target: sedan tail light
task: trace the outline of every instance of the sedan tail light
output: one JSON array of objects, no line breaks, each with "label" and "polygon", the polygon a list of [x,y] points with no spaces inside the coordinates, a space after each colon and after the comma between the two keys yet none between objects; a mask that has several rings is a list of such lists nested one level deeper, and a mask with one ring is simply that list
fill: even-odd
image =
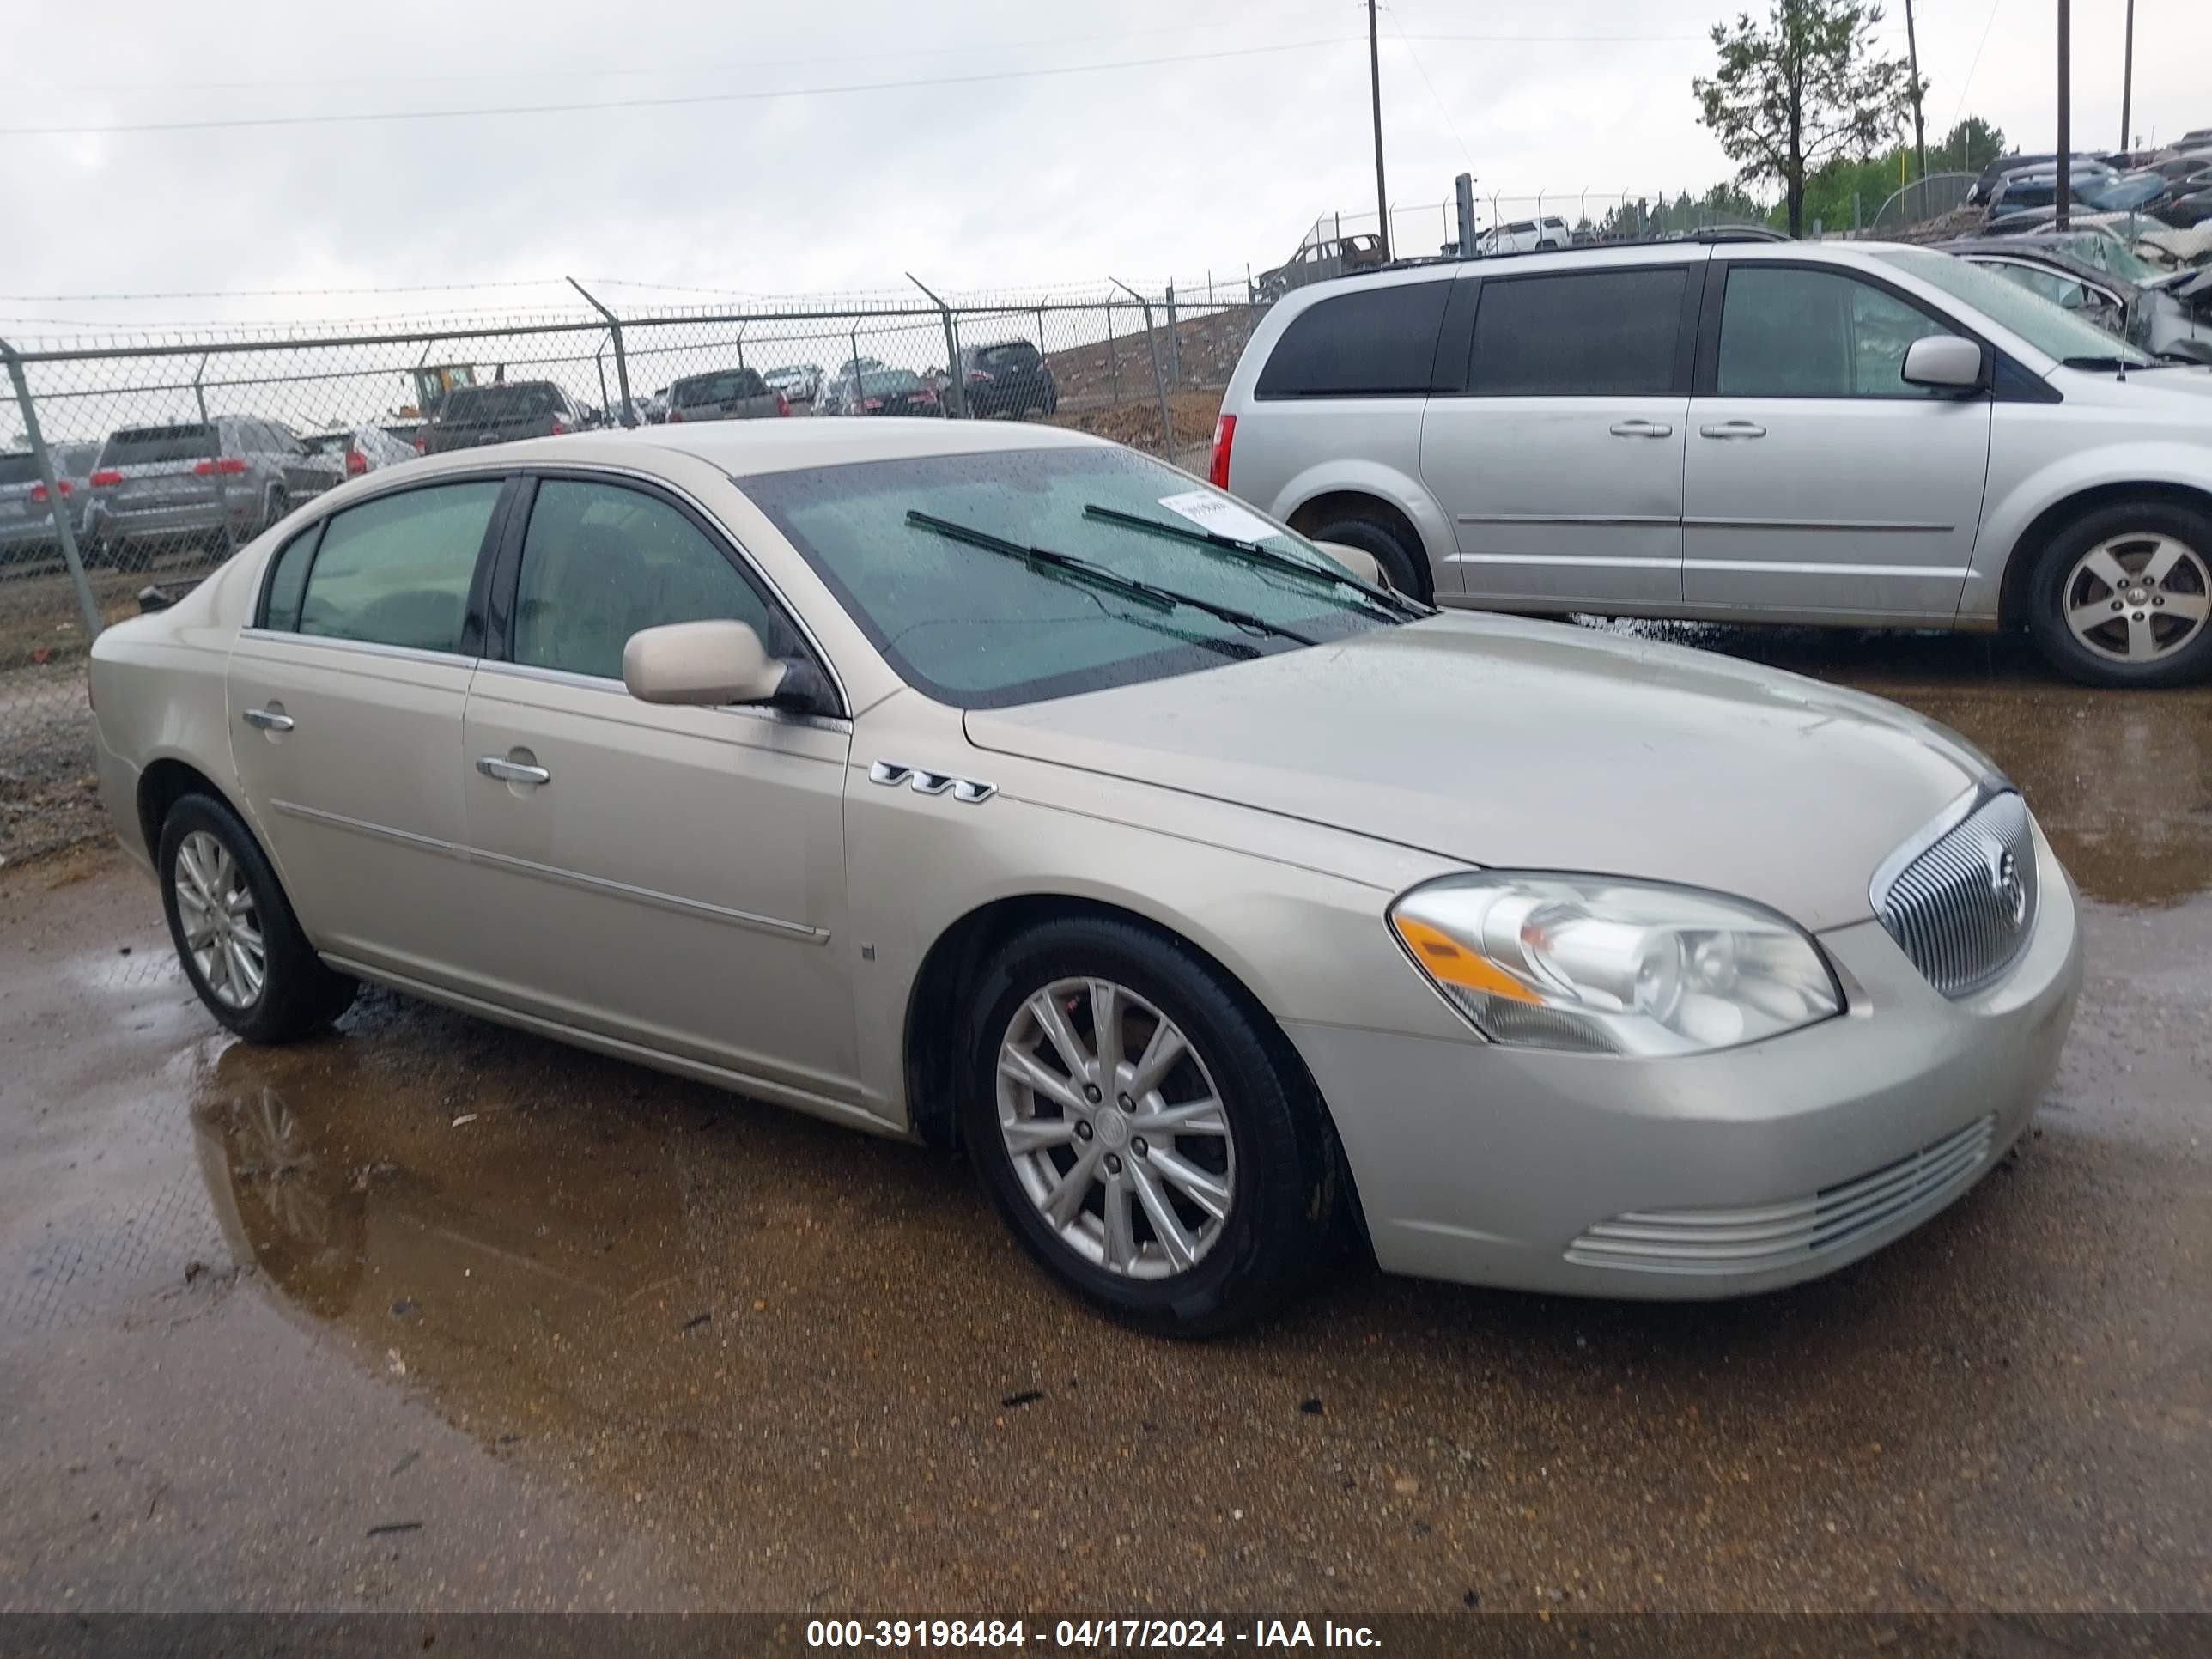
[{"label": "sedan tail light", "polygon": [[413,447],[417,455],[426,455],[428,452],[427,438],[418,433],[413,440]]},{"label": "sedan tail light", "polygon": [[791,413],[791,405],[787,397],[780,391],[777,395],[777,415],[781,417],[789,416]]},{"label": "sedan tail light", "polygon": [[242,475],[247,471],[247,465],[242,457],[222,457],[210,460],[204,459],[196,464],[194,470],[196,476],[204,477]]},{"label": "sedan tail light", "polygon": [[933,390],[922,389],[910,394],[909,402],[933,406],[938,402],[936,394]]},{"label": "sedan tail light", "polygon": [[671,407],[665,418],[665,424],[682,423],[684,419],[679,410]]},{"label": "sedan tail light", "polygon": [[[29,495],[30,501],[35,505],[43,505],[49,501],[49,494],[43,482],[34,485]],[[60,495],[65,501],[73,492],[73,485],[67,480],[58,480],[58,488]]]},{"label": "sedan tail light", "polygon": [[880,399],[865,399],[860,405],[864,411],[872,412],[878,412],[884,407]]},{"label": "sedan tail light", "polygon": [[1225,490],[1229,488],[1231,458],[1237,421],[1235,415],[1222,414],[1218,419],[1212,439],[1208,480],[1214,487]]},{"label": "sedan tail light", "polygon": [[549,435],[565,435],[569,429],[563,421],[557,416],[551,420]]},{"label": "sedan tail light", "polygon": [[990,382],[994,378],[990,373],[979,369],[971,369],[967,373],[966,380],[968,384],[973,385]]},{"label": "sedan tail light", "polygon": [[344,455],[344,471],[349,477],[363,475],[369,470],[366,456],[357,449],[349,449]]},{"label": "sedan tail light", "polygon": [[91,474],[89,483],[94,489],[116,487],[124,481],[123,474],[118,470],[105,469],[97,471]]}]

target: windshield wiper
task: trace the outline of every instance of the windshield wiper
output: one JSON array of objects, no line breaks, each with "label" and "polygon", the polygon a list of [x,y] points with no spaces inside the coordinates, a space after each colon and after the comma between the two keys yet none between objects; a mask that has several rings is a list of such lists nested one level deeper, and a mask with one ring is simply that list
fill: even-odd
[{"label": "windshield wiper", "polygon": [[1387,605],[1399,616],[1424,617],[1436,613],[1415,600],[1363,581],[1344,571],[1320,567],[1276,552],[1256,543],[1201,527],[1174,525],[1095,504],[1085,504],[1084,514],[1089,519],[1227,552],[1254,566],[1274,569],[1351,589],[1374,602]]},{"label": "windshield wiper", "polygon": [[954,541],[1024,562],[1042,574],[1111,592],[1163,611],[1188,606],[1248,630],[1278,636],[1308,647],[1318,642],[1307,635],[1244,611],[1155,584],[1122,576],[1106,567],[1070,554],[1020,543],[910,508],[905,522]]},{"label": "windshield wiper", "polygon": [[2124,375],[2128,373],[2173,365],[2172,359],[2151,358],[2137,361],[2115,356],[2082,356],[2062,359],[2063,366],[2075,370],[2094,373],[2113,373]]}]

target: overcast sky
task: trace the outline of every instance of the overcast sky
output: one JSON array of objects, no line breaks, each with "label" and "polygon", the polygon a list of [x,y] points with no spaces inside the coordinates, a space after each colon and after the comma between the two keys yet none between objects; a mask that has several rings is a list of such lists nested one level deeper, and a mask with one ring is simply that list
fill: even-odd
[{"label": "overcast sky", "polygon": [[[691,0],[349,0],[349,3],[111,0],[98,9],[5,0],[0,129],[71,128],[660,100],[645,106],[349,123],[0,135],[0,329],[11,336],[64,333],[70,323],[373,315],[569,303],[559,288],[206,298],[204,290],[374,289],[595,277],[626,302],[700,301],[680,288],[780,295],[895,288],[910,270],[934,286],[963,289],[1242,274],[1285,258],[1318,213],[1373,209],[1364,7],[1349,0],[821,0],[814,5]],[[1693,0],[1391,0],[1381,20],[1389,192],[1397,204],[1443,203],[1462,169],[1486,195],[1646,193],[1704,188],[1729,170],[1696,116],[1688,83],[1713,60],[1706,30],[1735,9]],[[2048,149],[2053,128],[2054,0],[1917,0],[1930,143],[1962,112],[1984,115],[2023,148]],[[2147,137],[2212,124],[2212,3],[2137,0],[2134,127]],[[2074,0],[2075,135],[2087,147],[2118,140],[2123,0]],[[1446,231],[1442,214],[1401,221],[1401,242],[1435,245]],[[1902,0],[1881,33],[1903,55]],[[118,295],[191,295],[128,302],[76,296]]]}]

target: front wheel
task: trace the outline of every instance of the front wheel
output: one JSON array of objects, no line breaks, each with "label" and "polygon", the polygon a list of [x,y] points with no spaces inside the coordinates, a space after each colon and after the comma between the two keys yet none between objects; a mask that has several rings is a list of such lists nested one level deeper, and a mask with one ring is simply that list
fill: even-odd
[{"label": "front wheel", "polygon": [[326,968],[304,936],[270,865],[246,826],[225,804],[205,794],[186,794],[172,807],[162,825],[156,862],[165,914],[182,965],[204,1006],[227,1028],[253,1042],[282,1044],[323,1028],[346,1009],[356,994],[356,982]]},{"label": "front wheel", "polygon": [[1397,530],[1374,519],[1350,517],[1331,520],[1305,533],[1314,541],[1340,543],[1362,550],[1375,558],[1395,592],[1425,600],[1431,591],[1431,584],[1422,580],[1427,562],[1425,552],[1417,546],[1408,547]]},{"label": "front wheel", "polygon": [[1319,1103],[1264,1015],[1194,953],[1125,922],[1084,917],[1043,924],[1010,942],[981,985],[962,1129],[994,1204],[1031,1254],[1061,1285],[1127,1322],[1161,1334],[1199,1337],[1232,1329],[1265,1316],[1307,1278],[1328,1234],[1336,1194],[1334,1154]]},{"label": "front wheel", "polygon": [[2190,508],[2158,504],[2124,504],[2088,514],[2058,535],[2045,550],[2031,577],[2028,625],[2039,649],[2058,671],[2089,684],[2120,687],[2166,687],[2203,678],[2212,670],[2212,517]]}]

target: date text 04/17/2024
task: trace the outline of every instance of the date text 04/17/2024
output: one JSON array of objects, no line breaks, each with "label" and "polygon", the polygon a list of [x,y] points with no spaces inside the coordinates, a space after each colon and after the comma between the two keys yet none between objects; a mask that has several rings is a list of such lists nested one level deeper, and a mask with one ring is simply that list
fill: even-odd
[{"label": "date text 04/17/2024", "polygon": [[1261,1649],[1365,1649],[1381,1645],[1376,1632],[1366,1626],[1267,1618],[1235,1627],[1220,1620],[1086,1619],[1056,1620],[1051,1627],[1031,1630],[1026,1621],[994,1620],[814,1620],[806,1626],[807,1645],[813,1648],[868,1650],[1024,1648],[1030,1643],[1058,1650],[1091,1650],[1245,1647]]}]

